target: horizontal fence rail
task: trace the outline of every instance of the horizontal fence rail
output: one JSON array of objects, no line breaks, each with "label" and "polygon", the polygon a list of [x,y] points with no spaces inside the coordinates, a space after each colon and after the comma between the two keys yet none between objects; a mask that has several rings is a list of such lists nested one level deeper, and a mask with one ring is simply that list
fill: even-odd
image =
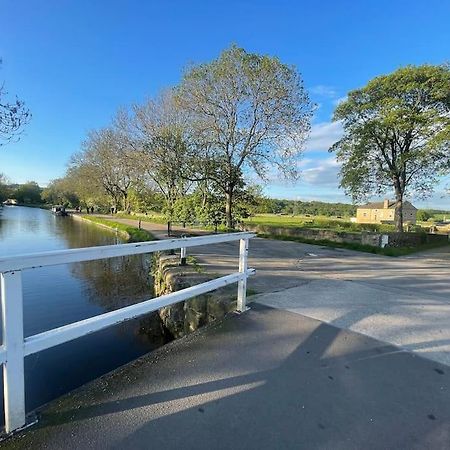
[{"label": "horizontal fence rail", "polygon": [[[0,268],[3,344],[0,348],[0,362],[3,366],[4,383],[5,429],[9,433],[24,426],[26,422],[25,401],[24,357],[33,354],[157,310],[165,306],[180,302],[234,283],[238,283],[237,302],[237,311],[246,311],[246,284],[248,276],[253,275],[256,270],[248,268],[248,242],[256,234],[245,232],[146,242],[103,246],[55,251],[0,258]],[[182,249],[182,256],[186,257],[186,248],[234,241],[240,241],[239,252],[239,268],[237,272],[168,294],[53,329],[23,339],[23,316],[22,271],[41,267],[109,258],[150,253],[168,250]]]},{"label": "horizontal fence rail", "polygon": [[179,239],[167,239],[165,240],[91,247],[65,250],[60,250],[22,255],[13,256],[5,258],[0,258],[0,272],[7,272],[17,270],[29,269],[55,265],[96,260],[124,256],[135,255],[175,249],[192,247],[229,242],[244,239],[249,239],[256,236],[254,233],[246,232],[239,233],[231,233],[219,235],[211,235]]}]

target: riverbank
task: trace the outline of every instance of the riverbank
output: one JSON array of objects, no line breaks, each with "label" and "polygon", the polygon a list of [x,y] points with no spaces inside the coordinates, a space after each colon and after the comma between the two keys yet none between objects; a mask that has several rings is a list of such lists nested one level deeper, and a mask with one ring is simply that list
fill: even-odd
[{"label": "riverbank", "polygon": [[77,220],[81,220],[92,223],[96,225],[118,233],[118,234],[128,242],[139,242],[156,240],[155,236],[147,230],[137,228],[127,224],[122,223],[107,219],[105,219],[95,216],[83,215],[75,214],[71,214],[71,217]]}]

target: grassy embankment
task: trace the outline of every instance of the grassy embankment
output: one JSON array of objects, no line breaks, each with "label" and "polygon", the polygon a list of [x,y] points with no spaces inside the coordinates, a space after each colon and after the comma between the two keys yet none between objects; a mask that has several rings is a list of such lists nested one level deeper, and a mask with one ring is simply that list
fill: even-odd
[{"label": "grassy embankment", "polygon": [[382,224],[361,224],[352,222],[347,218],[332,218],[324,216],[295,216],[268,214],[260,214],[247,219],[243,222],[248,225],[258,225],[288,228],[302,228],[328,230],[339,232],[359,232],[363,231],[378,232],[390,232],[395,231],[394,225]]},{"label": "grassy embankment", "polygon": [[[364,231],[373,232],[391,232],[395,231],[394,225],[382,224],[359,224],[351,222],[348,218],[331,218],[324,216],[295,216],[268,214],[262,214],[251,217],[245,220],[243,224],[251,226],[264,226],[266,232],[258,232],[258,236],[266,238],[325,246],[335,248],[342,248],[376,254],[390,256],[402,256],[434,248],[443,247],[439,244],[424,244],[417,247],[389,248],[381,248],[355,243],[343,243],[327,240],[319,240],[307,239],[302,237],[276,234],[270,232],[270,228],[299,228],[328,230],[338,232],[359,233]],[[154,213],[150,215],[138,214],[134,215],[122,214],[118,214],[117,217],[124,218],[133,219],[156,223],[166,223],[164,216]]]},{"label": "grassy embankment", "polygon": [[297,236],[293,236],[271,233],[270,228],[284,229],[299,228],[327,230],[337,232],[360,233],[364,231],[385,233],[395,231],[395,226],[387,224],[360,224],[351,222],[347,219],[331,218],[323,216],[308,217],[306,216],[283,216],[267,214],[251,217],[244,222],[248,225],[259,226],[264,227],[264,232],[259,232],[258,236],[267,238],[326,246],[334,248],[341,248],[389,256],[401,256],[439,247],[443,246],[440,244],[423,244],[417,247],[387,248],[383,248],[355,243],[343,243],[327,240],[317,240],[309,239]]},{"label": "grassy embankment", "polygon": [[444,247],[440,244],[423,244],[417,247],[403,247],[399,248],[391,247],[383,248],[355,243],[338,242],[327,240],[316,240],[293,236],[272,234],[268,233],[258,233],[258,236],[263,238],[304,243],[314,245],[324,246],[332,248],[341,248],[375,254],[394,257],[402,256],[436,248]]},{"label": "grassy embankment", "polygon": [[113,230],[117,230],[128,242],[139,242],[155,240],[154,236],[146,230],[141,229],[117,222],[93,216],[86,215],[82,215],[81,218],[91,222]]}]

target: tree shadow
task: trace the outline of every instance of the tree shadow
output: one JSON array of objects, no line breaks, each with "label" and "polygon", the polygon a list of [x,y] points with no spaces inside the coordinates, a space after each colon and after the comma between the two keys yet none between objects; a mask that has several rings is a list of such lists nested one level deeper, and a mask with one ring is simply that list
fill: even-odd
[{"label": "tree shadow", "polygon": [[[436,368],[445,375],[446,367],[417,357],[396,347],[299,315],[255,305],[251,312],[229,320],[205,333],[206,339],[194,339],[186,344],[174,345],[174,352],[154,365],[145,363],[131,371],[136,384],[132,386],[120,385],[123,374],[109,385],[108,392],[94,402],[74,408],[68,405],[44,418],[41,427],[64,425],[60,431],[67,433],[67,423],[91,433],[99,423],[108,422],[117,448],[144,448],[149,445],[173,448],[379,448],[409,447],[411,443],[428,448],[443,444],[450,434],[450,406],[441,389],[450,389],[449,378],[441,375]],[[195,361],[194,366],[186,361]]]}]

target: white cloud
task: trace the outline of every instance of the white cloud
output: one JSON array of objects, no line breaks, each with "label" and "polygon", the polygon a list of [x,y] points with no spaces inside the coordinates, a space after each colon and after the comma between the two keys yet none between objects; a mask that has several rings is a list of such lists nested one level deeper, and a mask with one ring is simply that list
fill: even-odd
[{"label": "white cloud", "polygon": [[343,134],[343,130],[342,126],[340,122],[323,122],[313,125],[312,127],[310,135],[305,145],[306,151],[320,151],[327,150],[337,141],[341,138]]},{"label": "white cloud", "polygon": [[340,164],[333,158],[328,158],[321,160],[317,161],[317,165],[303,170],[302,175],[302,181],[310,185],[321,186],[332,186],[338,188],[339,182],[339,177],[338,173],[340,169]]},{"label": "white cloud", "polygon": [[318,96],[329,98],[334,98],[338,95],[334,87],[325,85],[317,85],[312,87],[308,90],[313,94],[314,94]]}]

